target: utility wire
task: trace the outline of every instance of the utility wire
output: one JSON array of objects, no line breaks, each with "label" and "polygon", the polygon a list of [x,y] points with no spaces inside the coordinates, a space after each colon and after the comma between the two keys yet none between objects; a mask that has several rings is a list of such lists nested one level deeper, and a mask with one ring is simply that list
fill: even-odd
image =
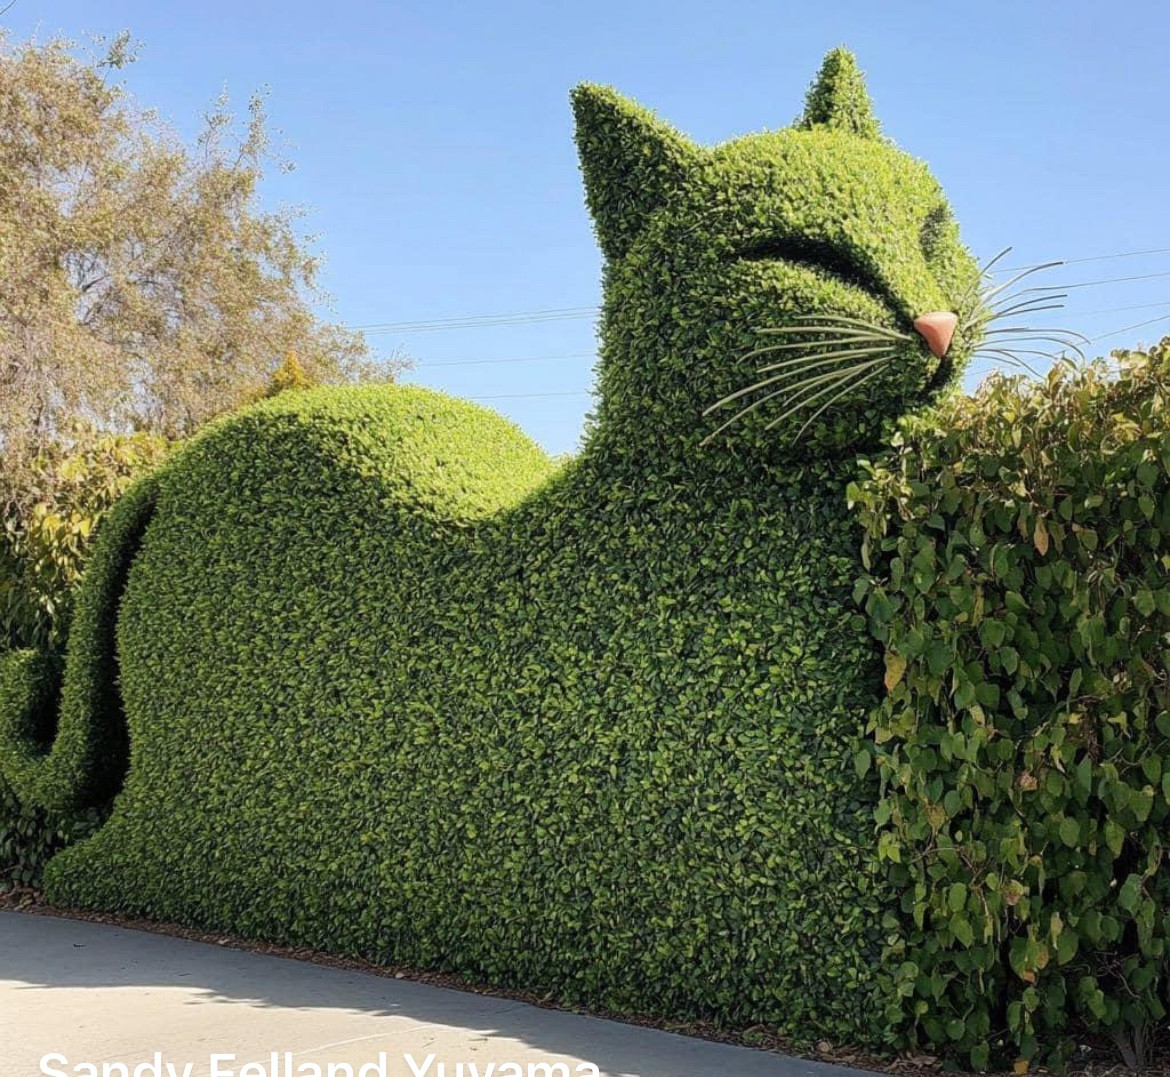
[{"label": "utility wire", "polygon": [[1074,284],[1060,284],[1049,286],[1038,286],[1022,289],[1020,293],[1033,292],[1061,291],[1084,288],[1108,284],[1166,277],[1170,277],[1170,271],[1123,277],[1111,278]]},{"label": "utility wire", "polygon": [[447,329],[476,328],[495,325],[525,324],[550,321],[566,320],[593,316],[599,308],[595,307],[575,307],[503,314],[470,315],[447,318],[415,321],[377,323],[348,327],[356,331],[371,332],[422,332]]},{"label": "utility wire", "polygon": [[536,356],[442,361],[422,361],[415,364],[415,368],[423,368],[430,369],[442,367],[517,363],[562,361],[574,359],[595,357],[595,351],[586,353],[572,353],[561,355],[540,355]]},{"label": "utility wire", "polygon": [[[449,367],[537,362],[557,362],[575,360],[585,358],[596,359],[596,352],[549,355],[444,361],[421,361],[414,363],[411,370],[428,370]],[[1081,316],[1087,316],[1135,310],[1170,308],[1170,301],[1157,303],[1119,306],[1079,312]],[[1090,343],[1136,328],[1169,319],[1169,315],[1138,323],[1135,325],[1112,331],[1092,339]]]},{"label": "utility wire", "polygon": [[[414,333],[453,329],[507,326],[592,317],[600,311],[598,306],[558,308],[522,312],[458,316],[423,320],[361,324],[347,327],[353,331]],[[1024,291],[1051,291],[1170,276],[1169,272],[1111,278],[1077,284],[1030,288]],[[1068,265],[1147,255],[1170,253],[1170,248],[1158,248],[1139,251],[1124,252],[1063,261],[1061,265]],[[1012,268],[1018,270],[1035,267],[1023,266]],[[996,269],[996,273],[1012,271]]]},{"label": "utility wire", "polygon": [[593,390],[583,389],[581,390],[559,391],[491,395],[483,396],[472,396],[463,398],[476,401],[506,399],[515,399],[545,397],[556,397],[590,395]]},{"label": "utility wire", "polygon": [[[346,327],[351,330],[369,333],[412,333],[459,329],[507,327],[592,317],[599,313],[600,307],[568,308],[562,311],[530,312],[511,315],[485,315],[474,318],[437,319],[427,322],[381,323]],[[1149,274],[1125,276],[1072,284],[1058,284],[1025,288],[1020,293],[1060,291],[1142,280],[1170,277],[1170,271]],[[1112,309],[1137,309],[1117,307]]]},{"label": "utility wire", "polygon": [[[469,315],[447,318],[397,322],[375,323],[351,327],[356,330],[381,333],[397,332],[406,333],[437,331],[448,329],[506,327],[591,317],[598,313],[599,307],[573,307],[501,314]],[[595,353],[572,353],[567,355],[514,357],[427,362],[417,364],[418,368],[431,369],[450,366],[491,365],[506,363],[559,361],[593,357]],[[1047,292],[1076,289],[1143,280],[1170,277],[1170,271],[1149,274],[1126,276],[1072,284],[1026,288],[1024,292]],[[1170,253],[1170,248],[1148,249],[1066,260],[1061,264],[1068,265]],[[520,394],[502,394],[471,399],[504,399],[561,396],[587,395],[587,389],[564,392]],[[1161,309],[1170,303],[1153,303],[1105,308],[1081,312],[1079,316],[1086,316],[1140,309]],[[1126,332],[1170,319],[1167,315],[1120,328],[1093,338],[1091,344]],[[1022,266],[1002,270],[1006,272],[1032,268]]]},{"label": "utility wire", "polygon": [[[1061,265],[1068,265],[1126,258],[1170,253],[1170,248],[1158,248],[1136,251],[1123,252],[1082,258],[1059,260]],[[1020,265],[994,269],[994,274],[1010,273],[1038,267],[1046,262],[1033,265]]]},{"label": "utility wire", "polygon": [[[497,358],[432,361],[422,360],[414,363],[412,369],[433,369],[445,367],[504,364],[534,362],[552,362],[574,360],[584,358],[596,358],[596,352]],[[1155,303],[1119,306],[1083,311],[1072,311],[1081,317],[1135,310],[1170,308],[1170,300]]]},{"label": "utility wire", "polygon": [[1170,314],[1145,321],[1100,335],[1092,339],[1089,343],[1096,343],[1109,337],[1157,323],[1170,320]]},{"label": "utility wire", "polygon": [[1114,307],[1088,311],[1075,312],[1080,316],[1084,317],[1106,313],[1144,309],[1153,309],[1165,307],[1170,307],[1170,299],[1162,302]]}]

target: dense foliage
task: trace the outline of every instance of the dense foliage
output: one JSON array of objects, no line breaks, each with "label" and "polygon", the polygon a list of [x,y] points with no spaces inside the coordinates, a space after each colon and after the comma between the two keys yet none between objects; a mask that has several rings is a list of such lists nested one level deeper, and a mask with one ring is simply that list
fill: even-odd
[{"label": "dense foliage", "polygon": [[156,496],[157,472],[142,479],[113,506],[104,520],[75,601],[67,651],[63,662],[55,653],[28,648],[0,653],[0,773],[23,806],[61,812],[105,806],[120,786],[129,760],[126,727],[116,683],[119,673],[115,634],[118,602]]},{"label": "dense foliage", "polygon": [[[582,86],[573,95],[587,195],[607,259],[599,405],[582,455],[560,469],[499,416],[417,387],[282,393],[197,435],[159,474],[157,502],[119,604],[108,573],[92,572],[71,633],[57,743],[40,763],[10,721],[0,759],[36,798],[77,788],[75,766],[96,725],[78,701],[109,708],[109,680],[90,656],[107,655],[114,621],[132,764],[107,825],[51,861],[45,879],[51,898],[446,969],[620,1010],[773,1025],[792,1035],[881,1043],[887,1034],[881,955],[891,903],[871,841],[877,778],[855,771],[868,712],[880,701],[880,655],[850,597],[861,563],[844,493],[857,446],[875,443],[885,421],[927,400],[964,361],[972,333],[959,332],[949,366],[942,367],[908,326],[917,313],[960,306],[978,280],[930,173],[891,145],[813,114],[807,124],[703,150],[608,89]],[[862,319],[887,341],[864,392],[855,392],[851,366],[833,375],[834,401],[798,440],[795,426],[766,430],[776,412],[762,406],[721,434],[719,451],[698,447],[718,424],[701,409],[746,384],[759,330],[827,316]],[[93,563],[113,566],[137,534],[132,511],[122,540],[108,528]],[[824,83],[857,73],[828,63],[810,101],[841,100]]]},{"label": "dense foliage", "polygon": [[58,651],[67,635],[73,596],[87,559],[97,527],[108,510],[138,477],[160,465],[171,447],[163,438],[149,434],[99,435],[79,429],[66,447],[58,443],[43,448],[31,462],[17,489],[11,474],[0,475],[0,650],[24,647]]},{"label": "dense foliage", "polygon": [[0,895],[15,889],[35,889],[40,885],[44,868],[49,859],[60,849],[93,833],[103,820],[104,813],[95,807],[65,812],[57,812],[23,806],[5,782],[0,777]]},{"label": "dense foliage", "polygon": [[797,121],[798,126],[807,129],[820,125],[870,138],[881,138],[880,124],[873,112],[869,96],[855,58],[847,49],[838,48],[831,51],[826,58],[823,75],[811,89],[804,114]]},{"label": "dense foliage", "polygon": [[123,690],[135,762],[106,827],[49,865],[51,898],[448,969],[626,1010],[782,1023],[791,1031],[871,1036],[881,905],[862,848],[873,808],[851,765],[880,670],[863,635],[843,630],[856,563],[846,514],[808,480],[760,474],[761,498],[726,502],[725,476],[678,469],[649,482],[615,483],[600,464],[582,459],[555,476],[537,449],[499,418],[418,388],[286,394],[195,439],[162,477],[161,497],[123,600],[119,627]]},{"label": "dense foliage", "polygon": [[[0,477],[3,529],[0,533],[0,699],[0,723],[17,722],[0,735],[0,755],[11,742],[10,732],[30,739],[37,754],[51,742],[56,723],[62,649],[68,634],[77,587],[106,514],[137,478],[159,466],[171,447],[163,438],[148,434],[99,436],[76,429],[69,448],[46,446],[31,463],[18,491],[12,488],[10,474]],[[93,831],[107,808],[100,796],[89,806],[50,810],[21,802],[10,784],[0,777],[0,887],[35,885],[48,858],[63,845]],[[0,773],[11,769],[0,763]]]},{"label": "dense foliage", "polygon": [[1074,375],[1057,368],[1041,383],[994,377],[972,398],[957,397],[926,422],[908,424],[894,459],[868,467],[866,479],[850,490],[865,526],[868,575],[857,587],[875,634],[884,642],[887,697],[872,723],[882,787],[880,848],[899,890],[907,933],[885,955],[900,980],[891,1018],[907,1009],[922,1036],[980,1069],[1019,1056],[1066,1055],[1082,1031],[1112,1036],[1132,1065],[1140,1060],[1170,1001],[1170,873],[1165,862],[1170,806],[1170,559],[1165,538],[1170,529],[1170,345],[1168,341],[1148,355],[1124,355],[1119,374],[1100,362]]}]

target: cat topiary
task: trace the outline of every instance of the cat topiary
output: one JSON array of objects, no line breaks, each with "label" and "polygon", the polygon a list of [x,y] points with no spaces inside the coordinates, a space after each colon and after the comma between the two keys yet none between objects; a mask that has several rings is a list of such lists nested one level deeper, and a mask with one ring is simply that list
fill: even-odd
[{"label": "cat topiary", "polygon": [[[3,768],[18,764],[23,788],[62,805],[117,792],[121,773],[107,752],[101,781],[92,781],[96,743],[118,744],[96,717],[121,699],[130,759],[107,825],[49,863],[50,899],[453,971],[613,1010],[774,1026],[785,1033],[880,1044],[888,1034],[880,952],[893,920],[873,845],[875,787],[853,766],[867,715],[881,695],[881,660],[851,600],[860,543],[843,495],[859,452],[879,444],[885,423],[929,401],[956,377],[979,332],[978,274],[929,171],[881,137],[851,56],[831,53],[796,126],[703,150],[611,90],[581,85],[572,96],[587,197],[606,259],[598,404],[580,456],[558,468],[512,425],[482,409],[418,387],[323,389],[280,396],[207,428],[113,519],[70,645],[59,730],[52,751],[36,748],[19,683],[45,683],[34,658],[3,699]],[[134,554],[120,599],[111,583]]]}]

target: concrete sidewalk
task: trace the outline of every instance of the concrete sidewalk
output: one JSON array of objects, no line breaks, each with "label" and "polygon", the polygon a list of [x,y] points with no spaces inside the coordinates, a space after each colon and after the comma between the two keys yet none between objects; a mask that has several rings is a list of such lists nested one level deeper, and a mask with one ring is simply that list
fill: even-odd
[{"label": "concrete sidewalk", "polygon": [[[328,1063],[350,1063],[354,1077],[402,1077],[531,1077],[574,1077],[595,1072],[613,1077],[859,1077],[860,1071],[708,1042],[599,1019],[537,1008],[527,1004],[99,924],[14,912],[0,912],[0,1071],[4,1077],[39,1077],[43,1074],[103,1075],[103,1063],[124,1062],[131,1077],[143,1062],[138,1077],[170,1077],[169,1062],[179,1077],[211,1077],[215,1072],[236,1077],[298,1077],[328,1072]],[[41,1059],[54,1052],[58,1057],[42,1069]],[[212,1063],[212,1054],[235,1056]]]}]

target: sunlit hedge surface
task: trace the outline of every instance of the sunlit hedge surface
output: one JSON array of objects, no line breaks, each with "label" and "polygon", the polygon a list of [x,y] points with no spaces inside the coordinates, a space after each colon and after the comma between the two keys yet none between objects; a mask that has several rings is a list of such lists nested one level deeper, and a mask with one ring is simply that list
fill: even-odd
[{"label": "sunlit hedge surface", "polygon": [[119,614],[120,679],[133,762],[109,823],[48,865],[50,898],[462,973],[620,1010],[782,1025],[847,1038],[880,1039],[880,885],[869,846],[874,790],[852,768],[868,710],[876,703],[881,671],[874,643],[849,623],[857,547],[839,483],[758,471],[755,498],[728,496],[736,486],[717,453],[710,471],[680,463],[640,482],[616,482],[606,460],[577,460],[558,472],[532,443],[498,415],[423,389],[319,390],[266,403],[195,438],[160,476],[158,506],[133,567]]}]

